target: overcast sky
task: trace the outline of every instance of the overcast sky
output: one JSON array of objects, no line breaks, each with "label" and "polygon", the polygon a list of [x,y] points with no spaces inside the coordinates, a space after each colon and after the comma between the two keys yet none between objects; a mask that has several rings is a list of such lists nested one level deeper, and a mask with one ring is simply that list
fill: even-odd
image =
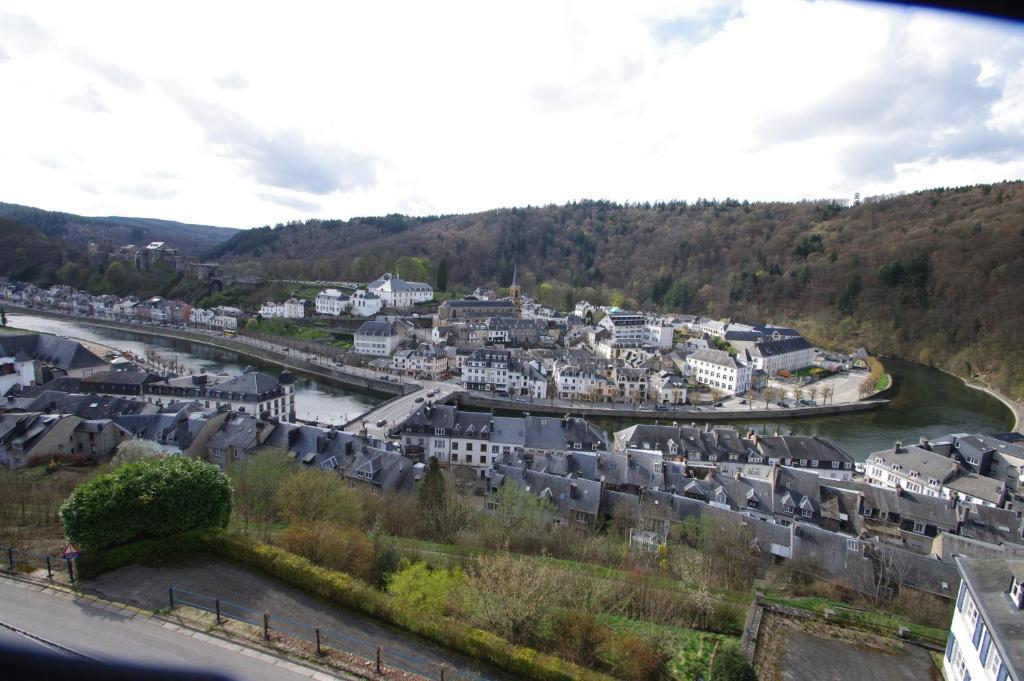
[{"label": "overcast sky", "polygon": [[1024,177],[1024,30],[1012,24],[929,11],[832,2],[484,2],[177,2],[12,2],[0,5],[0,200],[92,215],[134,215],[243,227],[311,217],[449,213],[592,198],[632,201],[734,197],[753,200],[847,197]]}]

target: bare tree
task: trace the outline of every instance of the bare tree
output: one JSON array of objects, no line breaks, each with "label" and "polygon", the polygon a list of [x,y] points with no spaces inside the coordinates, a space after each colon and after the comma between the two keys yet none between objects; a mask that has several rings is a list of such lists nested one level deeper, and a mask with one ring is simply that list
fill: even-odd
[{"label": "bare tree", "polygon": [[831,384],[826,384],[821,387],[822,400],[824,404],[832,400],[834,395],[834,386]]}]

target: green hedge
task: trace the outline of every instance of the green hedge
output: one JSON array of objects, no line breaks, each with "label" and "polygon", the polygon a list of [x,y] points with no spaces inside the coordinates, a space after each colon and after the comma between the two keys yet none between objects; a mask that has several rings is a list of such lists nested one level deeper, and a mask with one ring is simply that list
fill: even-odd
[{"label": "green hedge", "polygon": [[350,609],[371,616],[473,658],[486,662],[520,677],[545,681],[604,681],[612,678],[529,648],[514,645],[502,638],[448,617],[427,616],[403,606],[366,583],[347,574],[317,566],[304,558],[239,535],[220,530],[207,530],[183,533],[177,536],[138,542],[95,554],[84,554],[79,561],[80,576],[87,577],[134,563],[159,561],[169,556],[200,552],[210,553],[246,566]]},{"label": "green hedge", "polygon": [[142,539],[161,537],[207,527],[225,527],[230,517],[232,491],[227,477],[215,465],[185,457],[168,457],[160,459],[148,459],[124,465],[110,473],[98,476],[76,487],[65,501],[60,510],[63,527],[69,541],[86,551],[111,547]]}]

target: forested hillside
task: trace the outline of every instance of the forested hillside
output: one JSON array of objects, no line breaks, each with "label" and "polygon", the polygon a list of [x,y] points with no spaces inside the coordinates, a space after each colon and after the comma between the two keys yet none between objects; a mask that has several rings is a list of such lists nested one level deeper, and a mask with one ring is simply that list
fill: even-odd
[{"label": "forested hillside", "polygon": [[11,219],[25,226],[34,227],[47,237],[62,240],[71,248],[84,248],[90,240],[109,239],[117,246],[128,244],[144,245],[153,241],[164,241],[187,255],[198,255],[205,252],[233,236],[238,230],[230,228],[191,224],[148,218],[112,217],[88,217],[12,204],[0,203],[0,217]]},{"label": "forested hillside", "polygon": [[815,340],[852,348],[859,345],[939,366],[960,374],[979,373],[1019,399],[1024,393],[1024,315],[1020,311],[1024,284],[1024,185],[1017,182],[920,192],[844,207],[831,202],[751,203],[728,200],[629,205],[589,200],[557,206],[500,209],[477,214],[424,218],[390,217],[296,223],[240,232],[210,254],[226,262],[258,264],[263,271],[289,278],[370,280],[402,259],[435,272],[444,259],[450,287],[509,284],[515,264],[527,291],[558,307],[578,298],[726,317],[794,323]]}]

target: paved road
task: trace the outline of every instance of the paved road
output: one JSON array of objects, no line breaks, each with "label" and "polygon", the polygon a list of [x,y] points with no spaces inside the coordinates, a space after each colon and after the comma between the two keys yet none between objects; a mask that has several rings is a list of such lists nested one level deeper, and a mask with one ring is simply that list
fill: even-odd
[{"label": "paved road", "polygon": [[[239,680],[306,681],[314,675],[314,671],[247,648],[182,629],[139,614],[52,591],[41,591],[39,587],[24,588],[24,583],[0,577],[0,621],[99,660],[155,663],[217,671]],[[9,643],[19,642],[42,650],[42,645],[0,626],[0,642]],[[318,672],[321,679],[333,678]]]},{"label": "paved road", "polygon": [[[357,432],[365,421],[367,429],[369,435],[382,439],[388,439],[387,431],[392,428],[404,422],[414,411],[428,401],[435,402],[442,402],[452,393],[462,389],[458,386],[451,383],[436,381],[419,381],[423,386],[420,390],[385,402],[371,412],[345,426],[345,430],[349,432]],[[383,426],[376,425],[381,421],[385,421]],[[431,391],[436,391],[433,396],[428,396]]]},{"label": "paved road", "polygon": [[384,647],[384,661],[436,680],[442,663],[459,673],[457,677],[480,681],[508,681],[511,677],[480,662],[441,648],[435,644],[384,624],[367,616],[351,611],[244,567],[211,556],[195,555],[151,566],[133,565],[114,570],[82,583],[85,592],[100,594],[109,599],[145,608],[158,608],[166,604],[168,586],[214,597],[263,612],[307,625],[309,631],[315,625],[338,634],[339,646],[362,657],[373,657],[378,644]]}]

